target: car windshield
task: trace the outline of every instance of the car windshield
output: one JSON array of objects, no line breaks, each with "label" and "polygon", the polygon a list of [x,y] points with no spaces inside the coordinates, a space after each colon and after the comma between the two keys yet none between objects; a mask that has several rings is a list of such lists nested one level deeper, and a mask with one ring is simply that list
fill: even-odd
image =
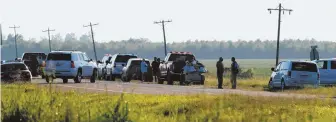
[{"label": "car windshield", "polygon": [[[138,60],[136,61],[132,61],[131,64],[133,66],[140,66],[140,65],[142,61]],[[148,61],[144,61],[148,64],[146,65],[150,65],[150,62]]]},{"label": "car windshield", "polygon": [[23,60],[31,60],[40,59],[45,60],[46,59],[46,55],[43,53],[25,53],[23,57]]},{"label": "car windshield", "polygon": [[63,60],[70,61],[71,59],[71,54],[59,54],[53,53],[55,54],[49,54],[47,58],[47,60]]},{"label": "car windshield", "polygon": [[115,62],[122,62],[126,63],[130,58],[137,58],[137,56],[125,55],[118,55],[115,60]]},{"label": "car windshield", "polygon": [[293,62],[292,65],[292,70],[295,71],[304,71],[313,72],[317,72],[317,68],[316,64],[304,62]]},{"label": "car windshield", "polygon": [[8,71],[23,70],[27,70],[27,67],[23,64],[3,64],[5,65],[1,65],[1,71],[4,72]]},{"label": "car windshield", "polygon": [[194,58],[194,55],[188,54],[171,54],[169,57],[168,61],[183,61],[190,60]]}]

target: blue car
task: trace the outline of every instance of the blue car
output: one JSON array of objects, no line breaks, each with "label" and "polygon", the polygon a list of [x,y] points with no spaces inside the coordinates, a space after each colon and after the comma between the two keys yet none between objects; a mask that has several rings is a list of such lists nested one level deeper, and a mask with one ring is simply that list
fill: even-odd
[{"label": "blue car", "polygon": [[316,87],[319,85],[320,81],[320,75],[319,70],[316,63],[308,61],[282,61],[284,62],[280,62],[277,66],[276,69],[272,68],[272,74],[269,83],[269,88],[271,89],[275,88],[279,88],[283,89],[289,87],[302,87],[305,85],[313,85]]},{"label": "blue car", "polygon": [[336,60],[335,58],[333,59],[325,59],[317,60],[313,61],[316,62],[318,66],[320,73],[320,85],[336,85]]}]

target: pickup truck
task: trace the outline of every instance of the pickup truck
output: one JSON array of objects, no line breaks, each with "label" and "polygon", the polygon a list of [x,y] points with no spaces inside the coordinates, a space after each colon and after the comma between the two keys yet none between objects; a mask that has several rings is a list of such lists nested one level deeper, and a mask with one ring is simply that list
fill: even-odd
[{"label": "pickup truck", "polygon": [[[204,65],[198,62],[192,66],[196,69],[192,72],[186,72],[185,68],[187,64],[186,61],[191,61],[196,58],[195,57],[192,53],[188,52],[171,52],[169,53],[168,53],[164,60],[161,62],[159,67],[160,77],[158,82],[159,84],[163,84],[164,80],[165,82],[166,80],[168,85],[173,85],[175,81],[179,81],[181,85],[192,82],[204,85],[205,77],[201,74],[205,72]],[[203,71],[197,70],[199,69],[204,69]]]},{"label": "pickup truck", "polygon": [[318,66],[320,74],[320,85],[336,85],[336,58],[332,59],[324,59],[316,60],[312,61],[315,62]]}]

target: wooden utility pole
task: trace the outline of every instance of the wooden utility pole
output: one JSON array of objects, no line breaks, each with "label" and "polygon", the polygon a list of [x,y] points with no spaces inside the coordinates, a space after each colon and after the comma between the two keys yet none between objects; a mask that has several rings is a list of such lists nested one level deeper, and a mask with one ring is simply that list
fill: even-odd
[{"label": "wooden utility pole", "polygon": [[281,2],[278,7],[275,9],[273,9],[269,8],[268,10],[270,13],[270,15],[272,11],[277,11],[279,12],[278,15],[279,13],[278,18],[278,30],[277,39],[277,43],[276,58],[276,63],[275,65],[277,66],[279,62],[279,49],[280,33],[281,17],[281,13],[282,11],[284,15],[285,11],[289,12],[289,14],[294,10],[290,9],[285,9],[281,4]]},{"label": "wooden utility pole", "polygon": [[168,22],[173,22],[171,20],[165,21],[166,20],[162,20],[160,21],[155,21],[154,24],[161,24],[163,32],[164,41],[165,55],[166,57],[167,53],[166,41],[165,28],[165,23]]},{"label": "wooden utility pole", "polygon": [[93,25],[90,21],[89,25],[85,25],[82,27],[90,27],[91,29],[91,34],[93,43],[93,47],[95,56],[95,59],[98,66],[98,62],[96,61],[98,61],[96,53],[95,43],[94,39],[94,35],[93,31],[92,26],[94,26],[98,25],[98,23],[94,24]]},{"label": "wooden utility pole", "polygon": [[52,30],[49,29],[49,26],[48,29],[41,32],[48,32],[48,36],[49,44],[49,49],[51,53],[51,44],[50,31],[56,31],[54,29]]},{"label": "wooden utility pole", "polygon": [[16,26],[14,25],[13,27],[9,27],[9,28],[13,28],[14,29],[15,39],[15,44],[16,54],[16,58],[18,58],[17,45],[17,39],[16,28],[20,28],[20,26]]}]

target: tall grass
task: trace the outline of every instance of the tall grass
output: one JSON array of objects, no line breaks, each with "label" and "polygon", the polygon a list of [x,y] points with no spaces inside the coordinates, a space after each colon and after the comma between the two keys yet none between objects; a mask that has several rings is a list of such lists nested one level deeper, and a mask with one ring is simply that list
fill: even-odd
[{"label": "tall grass", "polygon": [[52,85],[46,87],[42,86],[13,84],[11,85],[1,85],[2,91],[1,102],[2,106],[1,113],[1,120],[5,122],[21,120],[22,121],[55,122],[53,121],[70,122],[70,121],[83,122],[137,121],[152,122],[179,121],[177,122],[186,121],[324,121],[332,122],[336,120],[336,102],[331,100],[296,99],[292,98],[277,98],[257,97],[234,95],[208,95],[204,94],[192,95],[157,95],[117,94],[76,93],[76,91],[62,92]]}]

